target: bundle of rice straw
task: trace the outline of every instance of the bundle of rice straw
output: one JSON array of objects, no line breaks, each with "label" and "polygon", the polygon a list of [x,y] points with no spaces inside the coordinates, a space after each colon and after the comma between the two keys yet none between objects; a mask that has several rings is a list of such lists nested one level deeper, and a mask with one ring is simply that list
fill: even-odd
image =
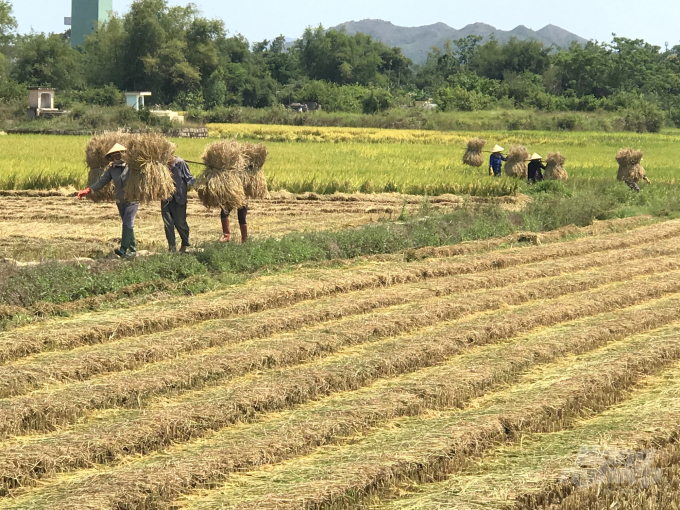
[{"label": "bundle of rice straw", "polygon": [[176,190],[169,168],[174,162],[176,146],[162,135],[154,133],[149,133],[132,136],[124,158],[130,170],[130,176],[126,186],[125,199],[129,201],[149,202],[166,200],[172,196]]},{"label": "bundle of rice straw", "polygon": [[561,153],[557,152],[558,153],[550,153],[546,160],[546,169],[544,173],[544,180],[568,180],[568,175],[564,167],[566,159]]},{"label": "bundle of rice straw", "polygon": [[247,205],[247,199],[242,178],[245,172],[246,160],[241,145],[237,142],[232,140],[216,142],[208,146],[203,155],[203,160],[207,167],[198,179],[195,188],[198,192],[199,198],[204,205],[209,208],[222,208],[226,210],[237,210]]},{"label": "bundle of rice straw", "polygon": [[[98,181],[111,163],[105,158],[109,150],[117,143],[128,146],[131,135],[120,131],[114,132],[107,132],[94,136],[88,143],[85,150],[86,162],[89,168],[88,179],[88,187]],[[86,197],[96,203],[103,202],[111,202],[115,201],[114,187],[113,183],[110,183],[101,190],[97,192],[91,193]]]},{"label": "bundle of rice straw", "polygon": [[526,178],[528,173],[527,162],[529,159],[529,153],[526,147],[522,146],[513,146],[510,150],[504,167],[506,175],[510,177]]},{"label": "bundle of rice straw", "polygon": [[479,138],[474,138],[469,140],[467,144],[467,149],[463,157],[463,163],[470,166],[475,167],[481,167],[484,162],[484,158],[482,152],[482,150],[486,143],[486,140]]},{"label": "bundle of rice straw", "polygon": [[262,169],[266,161],[268,153],[267,148],[261,144],[243,143],[242,148],[245,161],[245,167],[242,178],[245,193],[248,198],[259,199],[264,199],[269,197],[269,193],[266,178]]},{"label": "bundle of rice straw", "polygon": [[616,159],[619,164],[619,168],[617,176],[618,180],[629,182],[637,182],[645,177],[646,174],[644,169],[640,164],[644,154],[631,148],[620,149],[616,155]]}]

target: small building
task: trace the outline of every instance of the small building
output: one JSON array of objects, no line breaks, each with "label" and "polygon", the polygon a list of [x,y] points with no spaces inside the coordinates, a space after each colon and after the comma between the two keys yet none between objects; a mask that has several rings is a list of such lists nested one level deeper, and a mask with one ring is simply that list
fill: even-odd
[{"label": "small building", "polygon": [[54,107],[55,88],[35,87],[29,87],[29,108],[27,112],[29,119],[34,119],[41,116],[58,114],[61,112]]},{"label": "small building", "polygon": [[149,97],[153,94],[150,92],[125,92],[126,100],[127,105],[133,108],[138,111],[145,108],[145,97]]}]

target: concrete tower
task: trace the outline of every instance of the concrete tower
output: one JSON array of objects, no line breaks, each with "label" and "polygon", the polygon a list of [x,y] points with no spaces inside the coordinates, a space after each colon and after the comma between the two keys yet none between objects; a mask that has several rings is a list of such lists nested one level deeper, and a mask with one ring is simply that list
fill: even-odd
[{"label": "concrete tower", "polygon": [[112,0],[72,0],[71,33],[71,44],[74,48],[82,44],[87,36],[95,31],[99,23],[103,23],[109,20],[112,10]]}]

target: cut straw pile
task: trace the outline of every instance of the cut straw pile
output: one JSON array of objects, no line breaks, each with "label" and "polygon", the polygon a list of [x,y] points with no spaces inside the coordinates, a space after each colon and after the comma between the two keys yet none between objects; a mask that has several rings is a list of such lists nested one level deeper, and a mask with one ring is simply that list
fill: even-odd
[{"label": "cut straw pile", "polygon": [[463,157],[463,163],[470,166],[475,167],[481,167],[484,162],[484,158],[482,152],[482,150],[486,143],[486,140],[479,138],[474,138],[469,140],[467,144],[467,149]]},{"label": "cut straw pile", "polygon": [[550,153],[546,160],[546,169],[544,175],[545,180],[568,180],[568,175],[564,167],[566,159],[561,153],[557,152],[558,153]]},{"label": "cut straw pile", "polygon": [[169,169],[174,162],[176,146],[160,134],[150,133],[135,136],[131,138],[127,151],[124,155],[124,159],[130,170],[130,176],[125,189],[125,199],[130,202],[137,201],[144,202],[161,201],[169,199],[176,191],[173,179]]},{"label": "cut straw pile", "polygon": [[269,197],[269,193],[266,178],[262,169],[268,156],[268,152],[265,146],[261,144],[256,144],[246,143],[241,145],[246,165],[242,177],[245,195],[249,198],[258,199],[264,199]]},{"label": "cut straw pile", "polygon": [[619,164],[619,168],[617,178],[619,180],[629,182],[637,182],[645,177],[646,174],[644,169],[640,164],[644,154],[631,148],[620,149],[616,155],[616,159]]},{"label": "cut straw pile", "polygon": [[[118,143],[126,147],[130,144],[131,135],[120,131],[116,132],[106,132],[100,135],[94,136],[88,143],[85,150],[87,167],[89,167],[88,180],[88,186],[92,185],[98,181],[111,163],[106,159],[106,155],[113,146]],[[97,192],[91,193],[86,197],[96,203],[100,202],[115,201],[114,187],[113,183],[109,183],[104,188]]]},{"label": "cut straw pile", "polygon": [[505,167],[505,174],[510,177],[525,178],[527,177],[528,171],[527,162],[529,158],[529,153],[526,147],[520,146],[513,146],[509,151]]},{"label": "cut straw pile", "polygon": [[208,146],[203,155],[203,160],[207,167],[198,179],[195,187],[198,192],[199,198],[204,205],[209,208],[221,208],[227,210],[237,210],[246,206],[247,200],[243,179],[248,162],[245,157],[242,145],[235,141],[219,141]]}]

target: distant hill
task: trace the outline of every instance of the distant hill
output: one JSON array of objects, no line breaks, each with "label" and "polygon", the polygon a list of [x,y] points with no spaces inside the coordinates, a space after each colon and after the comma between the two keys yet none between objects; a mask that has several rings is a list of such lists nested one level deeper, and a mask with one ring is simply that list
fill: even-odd
[{"label": "distant hill", "polygon": [[443,23],[439,23],[420,27],[405,27],[397,26],[388,21],[367,19],[365,20],[347,22],[332,28],[339,29],[344,27],[348,34],[352,35],[358,32],[365,33],[390,46],[397,46],[401,48],[404,54],[417,63],[424,63],[432,46],[442,47],[447,39],[456,40],[471,35],[478,35],[488,39],[492,34],[501,42],[507,42],[512,36],[522,40],[528,40],[532,39],[542,42],[547,46],[556,45],[560,47],[568,47],[573,40],[584,45],[588,40],[554,25],[549,25],[537,31],[532,30],[522,25],[510,31],[503,31],[485,23],[475,23],[458,30]]}]

